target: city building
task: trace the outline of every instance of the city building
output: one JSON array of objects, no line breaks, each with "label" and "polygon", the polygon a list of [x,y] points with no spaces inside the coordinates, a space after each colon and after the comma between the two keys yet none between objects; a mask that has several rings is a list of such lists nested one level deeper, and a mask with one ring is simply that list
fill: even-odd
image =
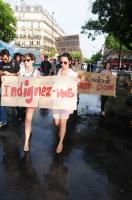
[{"label": "city building", "polygon": [[56,47],[59,54],[63,53],[64,52],[70,52],[77,51],[81,51],[80,48],[79,35],[68,35],[70,36],[65,36],[57,37],[55,38],[56,42]]},{"label": "city building", "polygon": [[64,32],[57,23],[54,18],[54,12],[50,15],[47,10],[43,9],[42,6],[26,5],[23,0],[19,5],[15,5],[13,9],[15,15],[17,19],[17,35],[15,39],[15,43],[16,47],[21,47],[37,49],[41,50],[41,52],[49,52],[53,46],[54,48],[55,46],[55,38],[58,37],[63,36],[66,34]]},{"label": "city building", "polygon": [[113,68],[116,67],[120,67],[118,66],[122,67],[125,66],[132,67],[132,52],[128,50],[124,50],[122,49],[120,53],[120,62],[119,59],[119,49],[109,49],[105,47],[103,53],[103,57],[104,61],[108,61],[112,63],[111,64]]}]

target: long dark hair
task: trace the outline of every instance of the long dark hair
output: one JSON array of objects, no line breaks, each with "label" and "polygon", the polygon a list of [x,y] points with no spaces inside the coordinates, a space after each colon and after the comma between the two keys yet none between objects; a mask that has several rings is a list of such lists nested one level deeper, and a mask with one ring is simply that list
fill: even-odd
[{"label": "long dark hair", "polygon": [[15,53],[13,57],[15,61],[18,56],[20,57],[20,63],[22,59],[21,58],[21,53]]},{"label": "long dark hair", "polygon": [[109,64],[110,64],[110,69],[108,70],[111,70],[111,62],[107,61],[104,65],[104,69],[106,69],[106,65]]},{"label": "long dark hair", "polygon": [[63,57],[65,57],[71,62],[69,66],[70,67],[71,67],[72,59],[71,55],[69,54],[71,53],[65,52],[62,54],[61,53],[60,59]]}]

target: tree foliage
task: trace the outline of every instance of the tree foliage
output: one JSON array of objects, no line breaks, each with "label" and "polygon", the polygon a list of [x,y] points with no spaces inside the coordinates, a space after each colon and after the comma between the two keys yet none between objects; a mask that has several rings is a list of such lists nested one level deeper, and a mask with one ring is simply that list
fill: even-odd
[{"label": "tree foliage", "polygon": [[[91,19],[86,22],[84,26],[82,26],[82,33],[84,33],[88,34],[88,37],[92,37],[94,40],[94,38],[97,34],[104,33],[109,33],[109,34],[114,36],[119,40],[121,44],[124,44],[127,48],[132,50],[132,24],[131,15],[132,1],[130,0],[95,0],[93,4],[92,5],[92,13],[98,15],[98,19],[97,20],[93,20]],[[94,32],[94,34],[90,31],[93,30]]]},{"label": "tree foliage", "polygon": [[82,53],[79,51],[74,51],[69,53],[71,54],[71,55],[73,59],[78,58],[80,61],[82,58]]},{"label": "tree foliage", "polygon": [[16,21],[17,21],[13,13],[13,11],[10,5],[11,4],[6,3],[2,0],[0,0],[0,39],[5,42],[9,42],[13,40],[16,36]]},{"label": "tree foliage", "polygon": [[82,63],[88,63],[86,64],[91,63],[91,60],[85,57],[84,57],[82,61],[84,62]]},{"label": "tree foliage", "polygon": [[[112,35],[108,35],[105,41],[105,47],[107,47],[109,49],[116,49],[114,50],[119,49],[120,49],[120,45],[121,45],[119,39],[116,38]],[[123,50],[128,51],[128,50],[123,44],[121,47],[122,49]]]},{"label": "tree foliage", "polygon": [[120,43],[118,39],[117,39],[112,35],[108,35],[105,41],[105,47],[107,47],[109,49],[119,49],[120,47]]},{"label": "tree foliage", "polygon": [[96,62],[100,60],[102,56],[100,52],[97,53],[92,55],[91,60],[90,58],[91,62],[92,63],[98,63]]},{"label": "tree foliage", "polygon": [[[57,50],[55,47],[52,47],[50,51],[47,53],[46,52],[46,56],[47,54],[49,58],[54,58],[55,54],[56,56]],[[45,54],[45,52],[43,53]]]}]

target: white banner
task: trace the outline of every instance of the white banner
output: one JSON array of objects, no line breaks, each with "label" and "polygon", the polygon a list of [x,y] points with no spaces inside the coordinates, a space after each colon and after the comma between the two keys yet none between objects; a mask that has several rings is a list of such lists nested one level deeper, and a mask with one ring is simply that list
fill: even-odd
[{"label": "white banner", "polygon": [[75,77],[69,76],[49,76],[37,78],[35,77],[21,77],[9,76],[5,76],[3,77],[2,78],[2,94],[1,105],[4,106],[12,106],[35,107],[44,108],[57,109],[61,109],[76,110],[77,94],[77,80],[75,80]]}]

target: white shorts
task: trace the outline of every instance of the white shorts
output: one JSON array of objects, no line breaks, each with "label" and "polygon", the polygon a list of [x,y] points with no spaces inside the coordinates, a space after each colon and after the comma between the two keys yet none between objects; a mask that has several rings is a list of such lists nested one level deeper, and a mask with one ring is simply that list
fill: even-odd
[{"label": "white shorts", "polygon": [[53,110],[53,118],[58,119],[68,119],[70,114],[74,113],[73,112],[72,110]]}]

